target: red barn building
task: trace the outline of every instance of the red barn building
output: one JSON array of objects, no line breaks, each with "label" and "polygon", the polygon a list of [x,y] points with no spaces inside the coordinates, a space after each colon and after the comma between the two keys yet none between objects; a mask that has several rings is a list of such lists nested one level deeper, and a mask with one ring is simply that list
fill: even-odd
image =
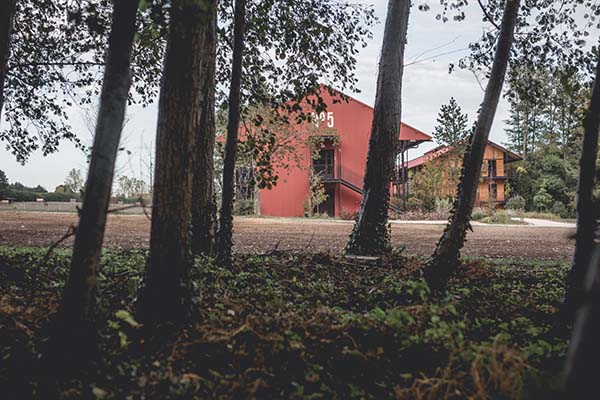
[{"label": "red barn building", "polygon": [[[318,124],[325,126],[335,133],[335,137],[322,136],[318,151],[320,158],[313,157],[309,141],[298,140],[294,149],[301,160],[299,164],[290,168],[277,168],[276,172],[279,177],[278,184],[270,189],[260,189],[260,211],[262,215],[289,217],[299,217],[305,215],[305,205],[310,192],[310,170],[311,162],[315,172],[319,174],[328,198],[318,206],[318,213],[326,213],[331,216],[339,216],[343,213],[351,213],[359,210],[362,194],[362,187],[374,108],[346,95],[347,100],[336,100],[324,89],[321,95],[327,107],[327,111],[318,115]],[[393,193],[399,193],[402,171],[401,165],[405,164],[405,152],[423,142],[432,140],[430,136],[402,122],[399,134],[399,143],[395,184],[391,182],[390,189]]]}]

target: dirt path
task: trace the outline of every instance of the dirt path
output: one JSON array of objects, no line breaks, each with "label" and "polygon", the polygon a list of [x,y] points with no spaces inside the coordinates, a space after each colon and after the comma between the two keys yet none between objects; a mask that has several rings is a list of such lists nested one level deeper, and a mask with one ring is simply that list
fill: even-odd
[{"label": "dirt path", "polygon": [[[295,219],[258,218],[240,217],[235,220],[234,238],[237,251],[249,251],[264,252],[272,249],[277,245],[279,249],[304,249],[339,252],[343,249],[353,224],[346,221]],[[557,227],[503,226],[491,226],[474,226],[474,232],[470,232],[463,254],[474,256],[530,258],[548,259],[570,259],[573,249],[573,242],[569,237],[575,231],[571,228]],[[76,214],[7,211],[0,213],[0,244],[47,246],[62,236],[70,225],[76,222]],[[150,224],[144,215],[110,215],[106,237],[106,245],[115,248],[132,248],[145,247],[148,243]],[[430,255],[444,227],[443,225],[416,224],[392,224],[392,238],[395,245],[405,245],[407,254]]]}]

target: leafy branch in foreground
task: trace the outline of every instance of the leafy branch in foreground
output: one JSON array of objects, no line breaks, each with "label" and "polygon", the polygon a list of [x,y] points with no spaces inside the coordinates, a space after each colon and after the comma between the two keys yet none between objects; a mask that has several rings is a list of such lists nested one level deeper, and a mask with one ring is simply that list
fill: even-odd
[{"label": "leafy branch in foreground", "polygon": [[[106,63],[106,48],[108,39],[112,2],[108,0],[89,0],[78,2],[67,0],[24,0],[16,2],[14,28],[10,37],[10,55],[8,59],[4,89],[3,127],[0,131],[0,138],[19,162],[24,163],[33,152],[40,148],[44,156],[57,150],[62,139],[72,141],[79,149],[86,150],[68,122],[71,109],[76,106],[89,105],[100,94],[103,68]],[[128,99],[129,103],[149,104],[157,94],[164,43],[163,34],[158,23],[159,5],[138,10],[136,26],[137,32],[132,53],[132,75],[133,90]]]}]

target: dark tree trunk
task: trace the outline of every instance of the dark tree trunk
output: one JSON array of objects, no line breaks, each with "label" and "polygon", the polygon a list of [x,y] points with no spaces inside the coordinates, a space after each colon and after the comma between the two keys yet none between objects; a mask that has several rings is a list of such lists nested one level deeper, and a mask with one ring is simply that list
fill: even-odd
[{"label": "dark tree trunk", "polygon": [[460,250],[464,244],[467,229],[471,229],[470,222],[470,216],[472,211],[481,172],[485,149],[501,93],[509,60],[519,8],[519,0],[507,0],[505,8],[491,73],[479,114],[475,130],[471,136],[469,146],[465,153],[460,181],[456,200],[451,218],[443,233],[431,258],[425,267],[424,276],[433,292],[444,292],[451,273],[459,266]]},{"label": "dark tree trunk", "polygon": [[597,381],[598,371],[596,366],[600,357],[600,343],[598,339],[600,335],[600,246],[596,246],[595,252],[589,257],[588,264],[584,266],[585,272],[585,297],[579,306],[567,358],[565,373],[565,399],[594,399],[597,395]]},{"label": "dark tree trunk", "polygon": [[201,127],[203,104],[208,95],[203,74],[207,59],[214,56],[212,31],[217,1],[196,1],[178,0],[172,2],[169,33],[159,103],[156,146],[156,160],[149,258],[147,262],[145,278],[140,289],[137,304],[137,315],[140,320],[150,324],[165,321],[181,322],[188,317],[191,291],[189,280],[189,272],[193,261],[191,245],[192,187],[194,161],[195,146]]},{"label": "dark tree trunk", "polygon": [[211,23],[206,26],[206,51],[207,57],[202,71],[203,81],[202,92],[207,94],[203,100],[201,108],[200,126],[194,152],[194,159],[192,189],[192,247],[194,255],[208,255],[212,253],[216,226],[216,208],[214,194],[214,164],[215,122],[215,83],[216,61],[216,1],[213,10],[214,15]]},{"label": "dark tree trunk", "polygon": [[527,160],[528,154],[528,145],[529,133],[528,129],[529,125],[529,112],[527,111],[525,115],[525,126],[523,132],[523,160]]},{"label": "dark tree trunk", "polygon": [[582,301],[584,279],[594,245],[595,232],[597,225],[594,209],[594,203],[593,193],[597,159],[600,121],[600,57],[599,59],[590,104],[584,122],[584,129],[579,166],[579,175],[577,191],[577,229],[574,256],[571,269],[567,277],[565,297],[562,313],[567,320],[572,320],[575,311]]},{"label": "dark tree trunk", "polygon": [[377,255],[391,251],[390,235],[388,225],[388,211],[391,181],[398,142],[401,119],[401,96],[404,53],[410,7],[410,0],[389,0],[383,42],[379,66],[376,97],[363,188],[363,195],[360,210],[346,249],[347,254],[362,255]]},{"label": "dark tree trunk", "polygon": [[236,0],[234,14],[234,35],[232,69],[228,106],[227,140],[226,138],[223,172],[222,199],[219,220],[219,229],[217,235],[217,260],[222,264],[231,264],[233,221],[234,180],[240,113],[240,98],[243,58],[246,0]]},{"label": "dark tree trunk", "polygon": [[2,111],[4,100],[4,91],[5,79],[8,72],[8,63],[10,51],[10,42],[16,5],[16,0],[4,0],[0,2],[0,121],[1,119]]},{"label": "dark tree trunk", "polygon": [[63,331],[69,332],[63,339],[74,338],[82,338],[83,332],[94,333],[93,329],[96,283],[111,192],[115,164],[127,103],[131,80],[130,71],[130,63],[135,30],[135,25],[138,0],[114,1],[111,31],[109,39],[108,53],[104,75],[99,108],[90,163],[81,213],[74,244],[69,276],[63,292],[63,296],[57,317]]}]

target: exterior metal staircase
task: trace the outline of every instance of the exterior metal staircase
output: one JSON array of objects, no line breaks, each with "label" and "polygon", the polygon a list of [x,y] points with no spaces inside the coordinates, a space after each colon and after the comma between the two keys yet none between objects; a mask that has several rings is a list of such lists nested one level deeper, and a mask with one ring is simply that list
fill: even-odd
[{"label": "exterior metal staircase", "polygon": [[[333,169],[328,168],[321,171],[321,179],[323,183],[338,183],[363,196],[362,181],[362,177],[354,172],[347,169],[347,168],[342,167],[338,168],[337,175]],[[390,210],[400,213],[402,211],[398,208],[394,206],[390,203],[388,206]]]}]

